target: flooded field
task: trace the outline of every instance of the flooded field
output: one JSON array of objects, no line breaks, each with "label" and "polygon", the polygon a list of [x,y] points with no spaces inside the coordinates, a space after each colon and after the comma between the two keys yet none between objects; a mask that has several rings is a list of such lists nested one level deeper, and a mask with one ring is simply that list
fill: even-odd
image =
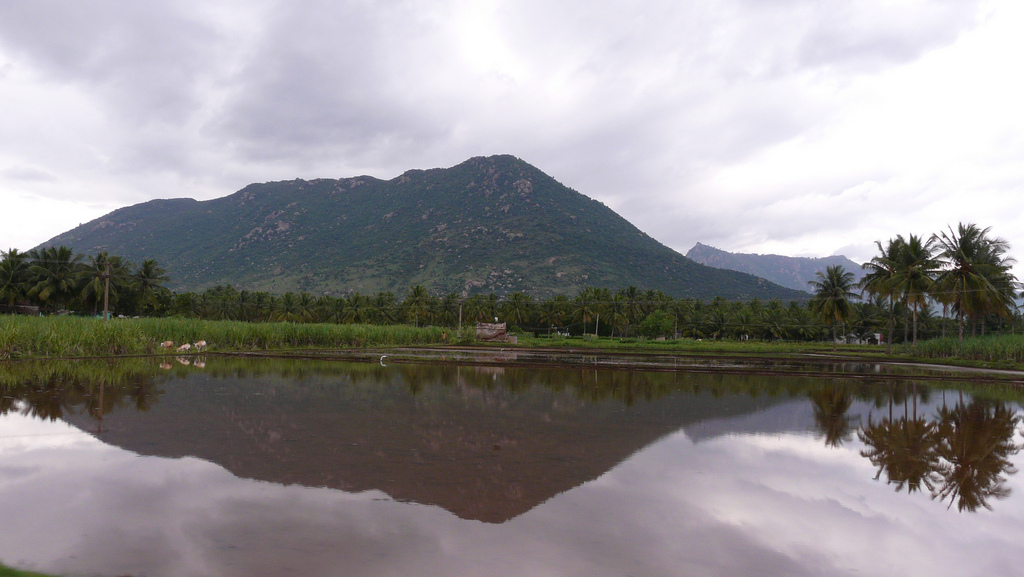
[{"label": "flooded field", "polygon": [[437,353],[390,351],[363,361],[211,358],[13,364],[0,366],[0,561],[8,565],[70,575],[206,576],[329,575],[517,576],[522,575],[636,576],[1017,575],[1024,561],[1024,488],[1021,474],[1022,418],[1020,386],[933,369],[820,361],[632,357],[447,350]]}]

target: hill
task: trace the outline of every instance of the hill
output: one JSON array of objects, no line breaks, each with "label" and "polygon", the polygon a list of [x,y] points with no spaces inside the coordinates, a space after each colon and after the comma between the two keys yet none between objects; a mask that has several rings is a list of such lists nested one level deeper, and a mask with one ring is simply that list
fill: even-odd
[{"label": "hill", "polygon": [[575,293],[585,286],[653,288],[675,297],[800,299],[808,296],[753,276],[700,265],[652,239],[606,206],[560,184],[536,168],[512,156],[475,157],[449,169],[411,170],[387,182],[368,176],[340,179],[298,180],[252,184],[227,197],[206,201],[188,199],[156,200],[120,209],[51,239],[44,245],[66,245],[88,254],[103,250],[137,261],[153,257],[166,268],[176,290],[200,290],[221,284],[279,293],[296,290],[335,295],[389,290],[401,295],[411,286],[422,285],[436,294],[493,292],[501,296],[518,290],[540,297]]},{"label": "hill", "polygon": [[815,279],[816,273],[832,265],[840,265],[855,275],[858,281],[865,274],[860,265],[841,255],[820,258],[792,257],[772,254],[766,255],[743,253],[732,253],[698,243],[687,252],[686,256],[694,261],[708,266],[748,273],[764,278],[774,283],[798,290],[808,290],[808,281]]}]

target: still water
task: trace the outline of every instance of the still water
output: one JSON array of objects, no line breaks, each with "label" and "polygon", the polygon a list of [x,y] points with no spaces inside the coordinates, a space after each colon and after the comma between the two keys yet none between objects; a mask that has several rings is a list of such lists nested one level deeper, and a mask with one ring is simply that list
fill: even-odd
[{"label": "still water", "polygon": [[1021,393],[1012,387],[964,383],[870,365],[786,366],[776,373],[731,361],[728,371],[565,367],[216,359],[180,362],[21,364],[0,366],[0,561],[14,566],[70,575],[205,576],[301,575],[534,576],[649,576],[1020,575],[1024,564],[1024,488],[1021,474]]}]

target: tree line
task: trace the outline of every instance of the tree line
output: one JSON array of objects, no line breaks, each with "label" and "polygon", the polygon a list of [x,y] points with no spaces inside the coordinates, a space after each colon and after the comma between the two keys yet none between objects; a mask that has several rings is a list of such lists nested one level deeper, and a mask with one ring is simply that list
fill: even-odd
[{"label": "tree line", "polygon": [[[130,316],[157,315],[163,313],[163,305],[172,293],[164,286],[170,279],[154,259],[148,259],[137,265],[119,256],[111,255],[104,251],[92,256],[77,254],[67,246],[34,249],[25,254],[14,248],[2,253],[0,260],[0,304],[9,310],[19,307],[38,307],[43,313],[55,313],[67,311],[98,314],[103,310],[104,300],[108,297],[110,309]],[[109,279],[109,298],[107,289]]]},{"label": "tree line", "polygon": [[807,301],[761,301],[731,302],[719,297],[707,302],[692,298],[676,299],[656,290],[642,290],[634,286],[616,290],[593,287],[582,288],[575,296],[559,295],[541,300],[519,291],[502,298],[492,293],[466,296],[455,293],[435,296],[422,286],[414,286],[401,296],[388,292],[334,296],[291,291],[280,295],[220,285],[200,292],[173,293],[163,286],[170,280],[155,260],[145,260],[138,266],[104,252],[86,258],[61,245],[20,254],[15,248],[3,254],[0,264],[0,304],[31,303],[50,313],[65,310],[91,314],[101,311],[106,267],[110,263],[110,308],[117,314],[128,316],[174,316],[219,320],[431,325],[451,327],[498,320],[519,329],[545,335],[590,334],[615,338],[674,336],[704,339],[747,339],[812,341],[849,336],[863,340],[882,332],[888,343],[935,337],[957,328],[961,339],[968,323],[972,332],[1013,332],[1022,322],[1015,303],[1021,285],[1009,270],[1015,261],[1007,255],[1007,242],[970,223],[925,239],[913,234],[876,243],[880,253],[863,266],[869,272],[859,285],[852,274],[839,266],[830,267],[809,284],[814,296]]},{"label": "tree line", "polygon": [[962,342],[966,323],[970,322],[972,334],[985,333],[986,326],[1008,321],[1020,321],[1017,301],[1022,286],[1010,270],[1016,261],[1008,255],[1009,245],[1004,239],[992,236],[989,229],[961,222],[955,231],[952,227],[926,238],[911,233],[906,239],[901,234],[884,243],[877,241],[878,254],[862,266],[869,272],[855,288],[853,275],[839,267],[830,267],[811,283],[815,293],[810,306],[834,330],[854,315],[852,301],[857,298],[856,287],[886,309],[888,335],[894,335],[898,308],[911,314],[912,342],[917,343],[921,317],[927,317],[933,304],[943,306],[943,320],[953,313],[957,321],[958,337]]}]

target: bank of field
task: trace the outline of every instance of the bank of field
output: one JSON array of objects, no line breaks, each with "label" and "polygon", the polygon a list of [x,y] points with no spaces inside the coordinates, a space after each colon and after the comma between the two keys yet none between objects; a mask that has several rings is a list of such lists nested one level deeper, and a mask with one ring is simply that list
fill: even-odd
[{"label": "bank of field", "polygon": [[435,344],[442,342],[443,328],[399,325],[260,323],[169,318],[115,319],[108,322],[98,319],[74,317],[32,317],[2,315],[0,319],[0,358],[79,357],[146,354],[163,351],[159,346],[163,341],[173,341],[176,345],[206,341],[210,351],[238,351],[307,348],[333,348]]}]

